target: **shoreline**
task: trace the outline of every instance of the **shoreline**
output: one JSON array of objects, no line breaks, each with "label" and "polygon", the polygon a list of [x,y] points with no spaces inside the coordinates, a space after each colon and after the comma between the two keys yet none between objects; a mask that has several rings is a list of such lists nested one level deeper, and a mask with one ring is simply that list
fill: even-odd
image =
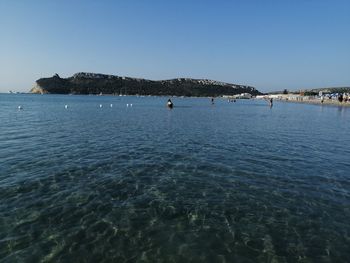
[{"label": "shoreline", "polygon": [[275,101],[298,103],[310,104],[323,106],[324,105],[329,106],[346,107],[350,107],[350,100],[339,102],[338,98],[332,98],[324,97],[322,102],[320,96],[305,96],[293,94],[275,94],[271,95],[257,96],[256,99],[272,99]]},{"label": "shoreline", "polygon": [[289,99],[274,99],[277,101],[285,102],[289,103],[293,103],[310,104],[317,105],[324,106],[322,105],[329,106],[346,107],[350,107],[350,101],[346,102],[340,102],[336,100],[334,100],[328,99],[323,101],[323,103],[322,104],[321,100],[315,99],[310,100],[310,99],[297,100]]},{"label": "shoreline", "polygon": [[[0,93],[0,94],[5,95],[54,95],[77,96],[84,96],[91,97],[89,96],[104,97],[123,97],[127,96],[134,97],[163,97],[168,98],[166,97],[177,98],[212,98],[211,96],[207,97],[208,96],[188,96],[166,95],[135,95],[137,94],[130,95],[126,95],[104,94],[68,94],[48,93],[42,94],[27,92],[29,93],[14,93],[13,94],[7,93]],[[350,101],[344,102],[339,102],[338,100],[326,99],[322,103],[320,99],[312,99],[305,97],[299,97],[298,99],[294,99],[289,97],[290,98],[273,98],[275,101],[291,103],[308,104],[324,106],[348,107],[350,107]],[[227,97],[218,96],[220,97],[213,97],[216,99],[227,99]],[[246,100],[266,100],[261,98],[253,98]],[[236,99],[239,100],[241,99]]]}]

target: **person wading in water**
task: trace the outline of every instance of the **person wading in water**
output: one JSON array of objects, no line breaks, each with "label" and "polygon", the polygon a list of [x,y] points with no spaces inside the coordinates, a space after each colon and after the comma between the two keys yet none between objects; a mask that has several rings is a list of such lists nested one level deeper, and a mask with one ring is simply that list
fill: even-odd
[{"label": "person wading in water", "polygon": [[173,108],[173,104],[171,100],[172,99],[168,99],[167,106],[168,108],[172,109]]}]

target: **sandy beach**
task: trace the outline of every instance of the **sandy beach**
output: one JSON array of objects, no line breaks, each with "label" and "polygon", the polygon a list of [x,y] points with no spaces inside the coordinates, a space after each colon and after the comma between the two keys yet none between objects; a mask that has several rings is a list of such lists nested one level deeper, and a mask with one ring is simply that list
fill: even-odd
[{"label": "sandy beach", "polygon": [[272,97],[275,101],[279,101],[297,103],[305,103],[309,104],[333,106],[350,107],[350,101],[344,102],[346,101],[341,102],[337,101],[339,100],[326,98],[322,102],[320,98],[316,98],[307,96],[301,96],[281,95],[277,95],[279,96],[273,95],[274,96],[269,95],[271,96],[266,96],[270,98]]}]

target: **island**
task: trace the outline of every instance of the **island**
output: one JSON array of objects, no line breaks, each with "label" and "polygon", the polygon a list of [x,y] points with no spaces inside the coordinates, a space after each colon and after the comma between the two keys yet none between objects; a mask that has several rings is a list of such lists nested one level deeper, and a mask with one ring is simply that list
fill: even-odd
[{"label": "island", "polygon": [[61,78],[57,73],[53,77],[45,78],[41,78],[37,80],[34,86],[30,91],[31,93],[48,94],[88,94],[135,95],[173,96],[205,97],[230,96],[244,93],[248,93],[254,96],[262,94],[255,88],[250,86],[244,85],[233,84],[205,79],[179,78],[167,80],[151,80],[139,78],[124,77],[113,75],[80,72],[75,74],[71,77],[65,78]]}]

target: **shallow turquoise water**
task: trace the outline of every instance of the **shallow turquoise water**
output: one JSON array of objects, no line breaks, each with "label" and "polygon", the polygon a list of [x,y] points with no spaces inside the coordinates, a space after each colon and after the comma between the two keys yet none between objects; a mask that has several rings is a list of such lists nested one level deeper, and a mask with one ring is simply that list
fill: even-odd
[{"label": "shallow turquoise water", "polygon": [[[345,108],[276,102],[271,110],[264,101],[239,101],[234,104],[218,99],[213,107],[208,99],[192,98],[174,98],[175,109],[169,110],[164,106],[168,98],[152,97],[66,96],[43,95],[4,95],[0,96],[0,262],[347,262],[350,257],[350,108]],[[17,110],[18,105],[22,105],[23,110]]]}]

